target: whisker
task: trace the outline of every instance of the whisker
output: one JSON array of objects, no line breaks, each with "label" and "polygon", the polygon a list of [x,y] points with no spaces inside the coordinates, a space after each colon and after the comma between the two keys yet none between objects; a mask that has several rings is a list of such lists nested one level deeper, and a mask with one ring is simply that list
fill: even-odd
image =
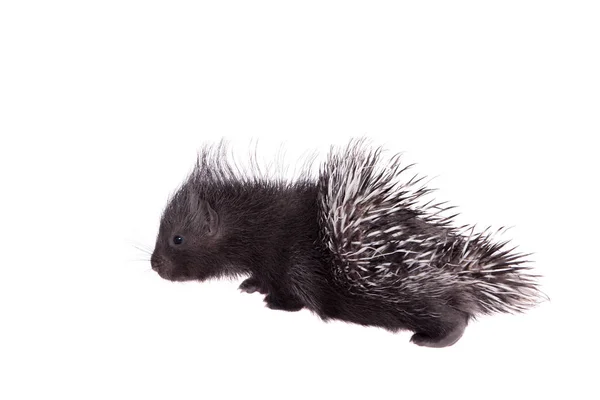
[{"label": "whisker", "polygon": [[138,250],[143,252],[149,255],[153,254],[152,253],[152,252],[148,250],[143,248],[136,245],[131,245]]},{"label": "whisker", "polygon": [[134,259],[130,259],[124,260],[128,263],[135,262],[141,262],[150,263],[150,259],[140,258],[136,258]]}]

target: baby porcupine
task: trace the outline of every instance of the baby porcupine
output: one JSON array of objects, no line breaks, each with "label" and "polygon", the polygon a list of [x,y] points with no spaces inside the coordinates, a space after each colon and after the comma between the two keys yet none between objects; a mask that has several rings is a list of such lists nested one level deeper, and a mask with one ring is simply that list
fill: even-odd
[{"label": "baby porcupine", "polygon": [[245,275],[249,277],[239,286],[243,291],[264,293],[266,305],[273,309],[296,311],[306,307],[324,319],[338,319],[359,324],[377,326],[393,331],[407,329],[415,332],[411,340],[418,345],[440,347],[452,345],[461,337],[469,320],[478,314],[497,312],[520,312],[536,304],[541,298],[535,275],[531,274],[524,255],[507,248],[507,242],[496,243],[490,230],[476,233],[472,227],[453,227],[451,217],[441,217],[442,203],[422,203],[429,191],[416,176],[404,180],[408,166],[401,165],[399,155],[383,159],[381,148],[371,149],[361,140],[354,140],[345,148],[332,150],[320,169],[318,178],[312,178],[308,171],[293,182],[244,172],[228,161],[225,144],[204,147],[192,173],[170,200],[163,214],[151,265],[163,278],[173,280],[204,280],[212,277]]}]

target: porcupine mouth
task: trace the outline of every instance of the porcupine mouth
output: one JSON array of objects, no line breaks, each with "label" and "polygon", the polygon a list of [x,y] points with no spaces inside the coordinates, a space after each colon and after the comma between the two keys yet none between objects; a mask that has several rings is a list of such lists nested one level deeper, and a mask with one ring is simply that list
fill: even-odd
[{"label": "porcupine mouth", "polygon": [[162,278],[166,280],[175,281],[186,281],[194,279],[189,273],[183,272],[184,273],[172,271],[171,266],[165,259],[159,256],[158,257],[153,255],[151,259],[151,268]]},{"label": "porcupine mouth", "polygon": [[173,274],[162,271],[161,270],[157,270],[157,272],[161,278],[171,281],[176,281],[180,282],[194,280],[191,276],[183,274]]}]

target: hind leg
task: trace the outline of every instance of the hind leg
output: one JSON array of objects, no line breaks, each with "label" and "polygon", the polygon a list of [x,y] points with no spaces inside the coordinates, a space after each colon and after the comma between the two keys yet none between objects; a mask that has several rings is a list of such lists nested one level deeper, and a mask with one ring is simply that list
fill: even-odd
[{"label": "hind leg", "polygon": [[461,338],[468,323],[468,317],[461,314],[444,324],[444,328],[435,333],[417,332],[409,339],[414,343],[420,346],[440,348],[450,346],[456,343]]}]

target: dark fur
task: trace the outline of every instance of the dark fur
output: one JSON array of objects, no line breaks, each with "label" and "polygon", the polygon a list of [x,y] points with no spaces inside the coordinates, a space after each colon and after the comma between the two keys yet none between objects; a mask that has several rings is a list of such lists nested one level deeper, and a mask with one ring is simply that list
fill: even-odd
[{"label": "dark fur", "polygon": [[[172,198],[164,211],[156,244],[151,260],[152,267],[164,278],[172,280],[201,280],[224,276],[250,276],[239,286],[243,291],[264,293],[268,308],[295,311],[306,307],[324,319],[338,319],[364,325],[378,326],[393,331],[407,329],[417,332],[412,339],[415,343],[435,347],[449,346],[459,339],[471,315],[448,304],[434,318],[427,310],[429,299],[413,299],[412,303],[404,306],[355,294],[340,284],[332,269],[336,256],[325,246],[319,219],[318,189],[317,181],[305,175],[293,183],[245,175],[237,170],[234,164],[228,163],[225,148],[221,146],[204,148],[192,174]],[[185,239],[181,245],[172,244],[173,237],[178,235]]]}]

